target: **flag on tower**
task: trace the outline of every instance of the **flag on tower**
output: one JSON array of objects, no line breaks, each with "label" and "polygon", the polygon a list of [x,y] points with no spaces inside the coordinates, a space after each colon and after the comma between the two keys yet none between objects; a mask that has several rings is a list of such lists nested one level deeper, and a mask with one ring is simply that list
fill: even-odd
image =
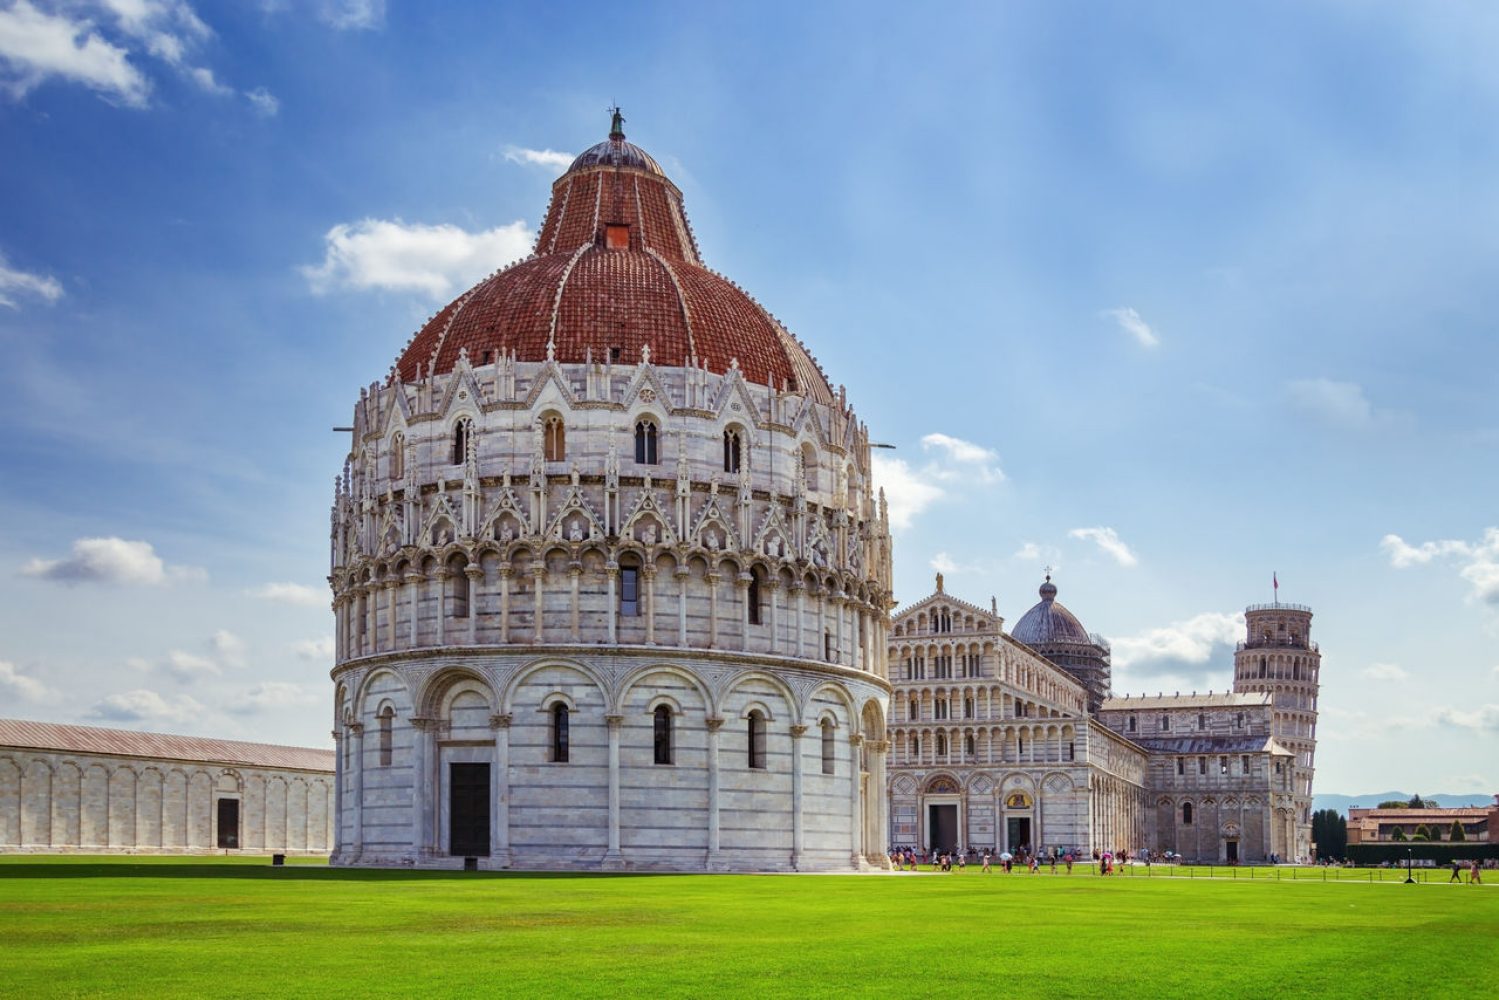
[{"label": "flag on tower", "polygon": [[1278,574],[1274,570],[1272,574],[1273,588],[1275,593],[1278,601]]}]

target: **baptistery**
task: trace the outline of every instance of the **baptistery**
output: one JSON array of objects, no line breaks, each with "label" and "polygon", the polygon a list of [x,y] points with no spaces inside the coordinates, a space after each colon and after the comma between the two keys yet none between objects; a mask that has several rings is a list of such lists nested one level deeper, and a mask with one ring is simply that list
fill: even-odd
[{"label": "baptistery", "polygon": [[888,614],[891,606],[890,537],[885,499],[871,487],[869,433],[803,344],[745,291],[703,264],[678,190],[651,156],[627,140],[617,111],[609,137],[580,155],[555,183],[533,254],[479,282],[420,327],[384,378],[362,389],[354,409],[351,449],[334,493],[330,581],[335,615],[336,865],[703,870],[848,870],[884,864]]}]

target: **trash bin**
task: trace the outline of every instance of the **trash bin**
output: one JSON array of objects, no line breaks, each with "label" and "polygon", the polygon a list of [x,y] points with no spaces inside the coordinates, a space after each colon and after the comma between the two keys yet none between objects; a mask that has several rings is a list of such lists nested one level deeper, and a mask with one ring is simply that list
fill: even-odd
[{"label": "trash bin", "polygon": [[277,853],[272,855],[272,862],[273,866],[283,866],[285,863],[285,854]]}]

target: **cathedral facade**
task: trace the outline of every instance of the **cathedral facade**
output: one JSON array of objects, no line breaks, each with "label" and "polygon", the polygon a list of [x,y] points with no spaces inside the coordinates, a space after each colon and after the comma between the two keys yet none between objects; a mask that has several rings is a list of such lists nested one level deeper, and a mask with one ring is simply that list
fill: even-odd
[{"label": "cathedral facade", "polygon": [[337,644],[333,703],[337,749],[335,865],[703,870],[853,870],[885,862],[886,661],[891,557],[887,507],[871,490],[868,432],[804,347],[743,290],[703,265],[678,190],[651,156],[626,140],[618,114],[609,138],[583,153],[556,182],[533,255],[484,279],[418,330],[386,378],[359,392],[350,453],[334,494],[331,565]]},{"label": "cathedral facade", "polygon": [[890,840],[894,845],[939,850],[964,849],[1070,853],[1168,851],[1199,862],[1233,863],[1309,857],[1310,776],[1315,729],[1318,653],[1307,640],[1311,609],[1279,604],[1247,609],[1247,637],[1237,653],[1234,692],[1118,698],[1112,694],[1109,648],[1060,603],[1049,576],[1040,589],[1040,599],[1007,634],[993,601],[987,610],[947,594],[940,574],[936,592],[894,614],[891,632]]}]

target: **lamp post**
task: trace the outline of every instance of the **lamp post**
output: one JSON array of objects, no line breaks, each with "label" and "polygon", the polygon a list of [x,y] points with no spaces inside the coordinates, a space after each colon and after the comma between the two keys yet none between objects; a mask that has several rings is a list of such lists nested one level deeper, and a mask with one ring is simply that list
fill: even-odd
[{"label": "lamp post", "polygon": [[1412,874],[1412,849],[1407,847],[1407,853],[1408,857],[1407,862],[1407,879],[1405,880],[1405,884],[1416,884]]}]

